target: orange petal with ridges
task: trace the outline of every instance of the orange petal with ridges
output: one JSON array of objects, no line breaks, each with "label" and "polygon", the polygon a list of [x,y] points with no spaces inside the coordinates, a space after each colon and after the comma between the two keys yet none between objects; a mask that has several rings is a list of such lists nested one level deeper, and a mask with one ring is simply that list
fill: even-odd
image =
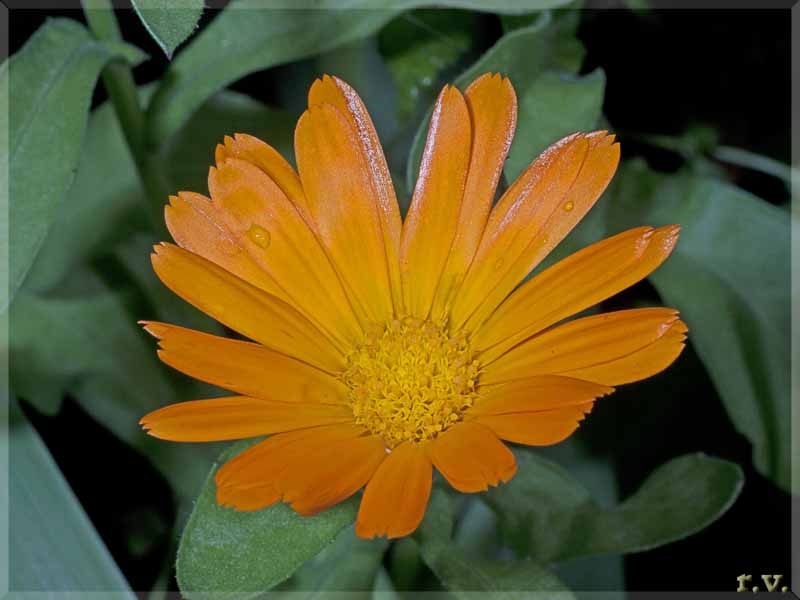
[{"label": "orange petal with ridges", "polygon": [[[606,313],[574,320],[546,331],[513,348],[489,366],[481,376],[481,383],[487,385],[543,374],[557,374],[607,385],[617,385],[634,381],[656,374],[668,366],[680,353],[684,344],[686,328],[674,309],[662,308],[647,308]],[[640,359],[655,356],[660,360],[650,363]],[[657,352],[652,354],[654,344]],[[647,350],[646,355],[637,354]]]},{"label": "orange petal with ridges", "polygon": [[475,254],[485,227],[515,130],[517,117],[517,101],[515,91],[509,80],[497,74],[486,73],[472,82],[464,94],[471,122],[472,134],[471,152],[466,182],[455,236],[437,289],[432,313],[434,318],[441,317],[445,313]]},{"label": "orange petal with ridges", "polygon": [[299,514],[314,514],[349,497],[366,483],[385,456],[384,446],[376,437],[363,435],[363,429],[352,425],[332,425],[288,432],[273,436],[242,453],[221,467],[215,477],[219,497],[228,499],[244,491],[268,483],[281,494],[281,499],[290,503]]},{"label": "orange petal with ridges", "polygon": [[497,437],[510,442],[534,446],[545,446],[555,444],[562,441],[568,437],[576,430],[586,414],[591,411],[594,402],[587,402],[563,407],[555,410],[521,413],[515,413],[495,415],[481,415],[475,418],[474,422],[479,423],[492,430]]},{"label": "orange petal with ridges", "polygon": [[302,455],[287,459],[285,468],[277,475],[274,485],[281,491],[283,501],[289,503],[295,511],[302,515],[313,515],[339,503],[350,497],[367,483],[387,456],[383,442],[375,436],[367,435],[346,440],[334,446],[309,445]]},{"label": "orange petal with ridges", "polygon": [[294,403],[273,401],[243,396],[235,396],[177,403],[151,412],[141,419],[140,423],[150,436],[175,441],[194,442],[234,440],[329,424],[352,421],[352,411],[345,405],[306,404],[301,407]]},{"label": "orange petal with ridges", "polygon": [[462,421],[450,427],[427,445],[429,456],[436,467],[454,489],[467,493],[485,491],[489,487],[510,480],[516,472],[516,463],[513,454],[497,437],[490,429],[474,421]]},{"label": "orange petal with ridges", "polygon": [[484,415],[495,415],[547,411],[567,406],[586,403],[613,392],[614,388],[574,378],[554,375],[540,375],[521,379],[517,379],[504,384],[484,387],[480,397],[473,407],[466,411],[464,418],[468,420]]},{"label": "orange petal with ridges", "polygon": [[268,273],[263,270],[249,254],[238,237],[221,222],[217,209],[208,197],[191,192],[179,192],[178,196],[170,196],[170,203],[165,208],[165,219],[169,232],[179,246],[216,264],[240,278],[264,290],[285,300],[285,294]]},{"label": "orange petal with ridges", "polygon": [[239,278],[204,258],[170,244],[163,243],[155,246],[151,259],[155,271],[164,284],[178,295],[198,309],[245,336],[257,341],[274,350],[306,362],[331,373],[340,372],[345,366],[344,358],[312,323],[291,305]]},{"label": "orange petal with ridges", "polygon": [[386,160],[380,142],[369,114],[363,102],[353,88],[339,78],[326,75],[314,82],[309,91],[308,106],[327,104],[335,106],[349,121],[358,138],[370,176],[377,203],[384,242],[394,305],[399,308],[402,304],[402,296],[399,269],[399,252],[402,223],[394,188]]},{"label": "orange petal with ridges", "polygon": [[474,335],[472,345],[481,355],[482,364],[487,365],[512,347],[550,326],[606,299],[640,281],[657,268],[671,253],[677,241],[680,228],[676,225],[658,228],[641,227],[624,232],[596,243],[573,254],[547,269],[524,284],[509,297]]},{"label": "orange petal with ridges", "polygon": [[361,502],[355,526],[356,535],[367,539],[379,536],[385,536],[391,539],[405,536],[414,532],[424,517],[430,494],[432,482],[432,464],[421,445],[408,442],[396,446],[381,464],[366,486]]},{"label": "orange petal with ridges", "polygon": [[218,504],[240,511],[251,511],[260,510],[276,503],[281,499],[280,493],[269,483],[260,483],[262,484],[252,486],[245,488],[236,488],[232,487],[224,488],[218,488],[216,496]]},{"label": "orange petal with ridges", "polygon": [[341,405],[346,403],[347,388],[336,378],[308,364],[267,348],[259,344],[220,337],[168,324],[153,322],[142,322],[146,330],[159,340],[159,358],[168,365],[196,379],[248,396],[295,405],[299,403]]},{"label": "orange petal with ridges", "polygon": [[232,158],[240,159],[251,163],[262,171],[281,189],[288,199],[298,207],[303,215],[307,208],[307,204],[299,177],[291,165],[272,147],[256,137],[245,134],[237,133],[234,137],[226,136],[224,140],[224,145],[218,145],[215,154],[215,160],[218,167],[226,160]]},{"label": "orange petal with ridges", "polygon": [[491,212],[476,255],[454,302],[451,314],[454,328],[465,324],[468,330],[476,330],[520,282],[571,230],[594,204],[606,187],[615,171],[619,160],[619,145],[602,131],[588,134],[573,134],[551,146],[518,177]]},{"label": "orange petal with ridges", "polygon": [[243,489],[264,484],[273,480],[274,471],[282,466],[281,457],[290,454],[300,454],[307,443],[313,443],[314,439],[324,440],[328,443],[334,443],[361,435],[361,431],[349,425],[331,425],[292,431],[274,435],[254,445],[225,463],[215,474],[215,482],[218,488],[238,488]]},{"label": "orange petal with ridges", "polygon": [[472,139],[469,112],[463,96],[457,88],[447,85],[439,95],[433,111],[418,178],[407,217],[403,226],[400,255],[400,269],[403,285],[404,307],[409,314],[418,318],[427,318],[457,230],[466,180]]},{"label": "orange petal with ridges", "polygon": [[577,377],[596,382],[617,385],[635,382],[652,376],[664,370],[672,364],[681,353],[685,345],[687,326],[681,321],[676,321],[658,340],[643,348],[627,355],[605,363],[590,365],[568,372],[569,376]]},{"label": "orange petal with ridges", "polygon": [[216,169],[211,169],[209,176],[209,188],[225,227],[234,234],[256,263],[275,281],[290,304],[296,307],[322,330],[343,353],[361,340],[362,332],[336,274],[319,242],[296,208],[273,181],[260,170],[248,163],[238,159],[229,159]]},{"label": "orange petal with ridges", "polygon": [[295,147],[299,172],[317,231],[343,283],[347,294],[363,325],[386,322],[393,314],[393,305],[388,272],[386,251],[377,202],[370,178],[371,172],[365,161],[357,135],[346,118],[330,103],[309,108],[299,119],[295,133]]}]

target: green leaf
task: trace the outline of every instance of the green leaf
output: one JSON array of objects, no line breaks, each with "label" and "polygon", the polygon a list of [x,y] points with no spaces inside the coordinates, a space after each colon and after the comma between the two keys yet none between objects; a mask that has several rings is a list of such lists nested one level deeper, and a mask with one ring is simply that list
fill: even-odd
[{"label": "green leaf", "polygon": [[217,467],[241,452],[253,442],[249,441],[236,444],[224,453],[210,472],[181,538],[177,561],[177,577],[182,592],[189,598],[208,598],[227,595],[239,598],[253,598],[283,582],[304,563],[330,544],[341,530],[354,522],[357,511],[357,498],[352,498],[313,517],[301,517],[285,504],[279,503],[259,511],[242,512],[217,505],[214,478]]},{"label": "green leaf", "polygon": [[0,105],[0,114],[8,115],[8,154],[0,156],[0,160],[8,165],[8,181],[1,181],[0,186],[9,190],[10,256],[9,294],[0,301],[0,311],[5,309],[24,279],[45,238],[56,211],[73,178],[83,139],[93,88],[102,68],[111,60],[122,59],[137,63],[144,55],[132,46],[95,41],[85,28],[76,22],[65,19],[47,20],[20,50],[0,67],[0,87],[8,89],[8,105]]},{"label": "green leaf", "polygon": [[521,450],[516,453],[518,460],[518,473],[510,483],[488,491],[487,500],[496,511],[506,537],[518,554],[532,557],[543,562],[553,562],[600,554],[637,552],[657,547],[686,537],[704,528],[721,516],[733,504],[741,489],[744,480],[741,469],[733,463],[699,454],[687,455],[671,460],[654,471],[631,497],[613,508],[604,508],[593,501],[588,491],[562,468],[527,451]]},{"label": "green leaf", "polygon": [[9,516],[10,534],[10,589],[49,592],[56,590],[69,590],[73,592],[103,591],[103,597],[132,600],[136,598],[39,436],[14,404],[11,409],[9,433],[10,482],[9,487],[10,512]]},{"label": "green leaf", "polygon": [[52,225],[24,284],[24,289],[37,292],[52,289],[61,282],[82,262],[97,253],[108,252],[109,247],[130,235],[132,230],[143,228],[146,224],[145,201],[135,166],[111,105],[106,103],[93,111],[89,120],[74,182],[70,188],[65,200],[56,207]]},{"label": "green leaf", "polygon": [[461,549],[452,542],[453,518],[453,508],[449,495],[439,487],[434,487],[426,515],[419,529],[415,534],[424,561],[447,588],[458,598],[469,598],[474,596],[474,592],[482,592],[482,597],[505,599],[556,598],[562,600],[575,598],[552,573],[532,560],[492,560],[467,558]]},{"label": "green leaf", "polygon": [[172,135],[207,98],[225,86],[250,73],[305,58],[365,37],[383,25],[395,13],[381,10],[368,10],[355,13],[343,10],[302,10],[298,9],[260,10],[265,5],[257,0],[239,0],[232,3],[199,34],[174,60],[162,84],[148,108],[149,138],[155,142],[160,142]]},{"label": "green leaf", "polygon": [[789,214],[740,189],[715,179],[683,173],[670,176],[651,172],[642,162],[629,163],[617,176],[609,196],[604,200],[605,210],[592,218],[603,225],[607,236],[643,223],[656,226],[673,223],[682,225],[681,239],[671,257],[649,278],[667,304],[678,308],[689,327],[689,338],[704,363],[736,428],[753,443],[754,463],[759,470],[787,491],[790,485],[790,365]]},{"label": "green leaf", "polygon": [[156,144],[172,135],[208,97],[229,84],[251,73],[316,55],[364,38],[375,32],[403,10],[426,6],[440,6],[485,10],[489,8],[497,12],[518,13],[564,5],[566,0],[509,0],[489,5],[479,0],[449,0],[434,2],[423,0],[404,0],[400,2],[365,0],[352,0],[345,5],[337,0],[323,0],[305,3],[267,3],[262,0],[235,0],[195,38],[176,58],[148,109],[149,128],[148,137]]},{"label": "green leaf", "polygon": [[[565,20],[554,20],[550,17],[541,17],[534,24],[508,32],[476,62],[456,79],[455,84],[463,89],[475,78],[486,72],[498,72],[509,77],[517,92],[519,107],[517,130],[505,170],[506,177],[511,181],[548,145],[567,133],[593,127],[600,116],[604,89],[604,76],[600,69],[584,77],[574,76],[582,61],[583,49],[570,31],[571,23]],[[424,147],[429,117],[422,121],[413,142],[407,168],[406,178],[409,189],[413,188]]]},{"label": "green leaf", "polygon": [[168,58],[171,58],[176,48],[188,38],[196,28],[203,11],[204,0],[181,0],[177,2],[173,0],[132,0],[132,5],[145,27],[164,52]]}]

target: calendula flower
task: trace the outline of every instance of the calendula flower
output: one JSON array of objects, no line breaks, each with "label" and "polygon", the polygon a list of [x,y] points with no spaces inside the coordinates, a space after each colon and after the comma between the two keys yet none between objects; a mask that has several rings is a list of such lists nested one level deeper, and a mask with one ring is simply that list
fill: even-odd
[{"label": "calendula flower", "polygon": [[434,466],[456,490],[475,493],[509,480],[516,472],[515,456],[501,440],[534,446],[554,444],[570,436],[598,398],[613,391],[613,386],[646,378],[666,368],[683,350],[686,328],[672,308],[624,310],[561,322],[643,279],[669,255],[678,238],[678,226],[636,228],[594,244],[520,283],[587,213],[608,184],[619,161],[619,147],[605,131],[572,134],[552,145],[492,204],[516,124],[516,96],[508,79],[486,73],[463,92],[446,85],[435,103],[419,174],[407,218],[402,222],[387,165],[368,113],[356,92],[341,80],[327,76],[315,82],[295,133],[296,172],[272,147],[242,133],[219,144],[208,181],[211,198],[185,191],[170,199],[165,218],[177,245],[158,244],[151,260],[160,280],[185,300],[251,341],[227,339],[163,323],[145,322],[145,328],[160,341],[159,358],[185,374],[235,392],[234,396],[181,403],[152,412],[140,421],[151,435],[168,440],[195,442],[270,436],[223,465],[216,474],[217,502],[241,510],[256,510],[284,500],[302,515],[312,515],[344,500],[365,486],[355,528],[360,537],[400,537],[415,531],[426,510]]}]

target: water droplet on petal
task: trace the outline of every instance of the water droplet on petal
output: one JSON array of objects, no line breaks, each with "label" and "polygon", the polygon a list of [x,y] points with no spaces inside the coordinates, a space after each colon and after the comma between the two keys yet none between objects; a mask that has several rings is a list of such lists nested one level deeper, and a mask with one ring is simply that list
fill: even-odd
[{"label": "water droplet on petal", "polygon": [[247,232],[247,235],[251,241],[260,247],[266,249],[269,247],[271,240],[270,232],[256,223],[252,224]]},{"label": "water droplet on petal", "polygon": [[574,203],[573,201],[569,201],[565,203],[563,208],[564,208],[565,211],[568,212],[572,211],[574,207]]},{"label": "water droplet on petal", "polygon": [[504,261],[505,260],[501,257],[496,260],[494,265],[494,269],[496,270],[500,270],[502,268]]}]

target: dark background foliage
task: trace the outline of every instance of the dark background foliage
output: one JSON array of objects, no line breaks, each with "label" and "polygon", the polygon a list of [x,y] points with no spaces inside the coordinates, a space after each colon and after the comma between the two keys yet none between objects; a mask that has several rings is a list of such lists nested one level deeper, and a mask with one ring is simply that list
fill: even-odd
[{"label": "dark background foliage", "polygon": [[[647,137],[657,135],[680,137],[695,148],[719,143],[748,149],[786,163],[790,163],[790,22],[787,11],[657,10],[642,13],[625,10],[583,10],[577,35],[587,48],[582,73],[602,66],[608,78],[603,111],[620,139],[625,157],[644,156],[652,167],[667,173],[681,168],[685,157]],[[733,590],[737,574],[790,573],[790,497],[753,469],[750,444],[735,431],[704,368],[690,345],[671,373],[619,391],[612,400],[599,403],[588,426],[578,432],[596,454],[613,457],[622,497],[631,494],[651,470],[676,455],[701,450],[743,466],[747,483],[733,508],[703,532],[662,548],[625,557],[626,587],[633,590]],[[109,433],[69,397],[56,417],[45,416],[23,401],[23,408],[38,430],[133,589],[150,589],[171,552],[171,524],[176,516],[169,485],[144,458]],[[117,15],[127,40],[146,50],[154,58],[135,70],[139,84],[155,79],[164,71],[166,60],[132,11],[120,10]],[[728,177],[739,186],[778,206],[788,203],[788,191],[780,180],[760,173],[728,166]],[[49,16],[64,16],[83,21],[80,10],[13,10],[9,51],[15,52]],[[278,68],[244,78],[231,87],[266,102],[278,102],[282,71]],[[488,49],[503,33],[498,16],[481,15],[479,45]],[[608,307],[626,307],[629,298],[658,297],[647,282],[615,299]],[[97,106],[106,96],[99,85],[92,103]],[[211,9],[202,17],[201,28],[215,16]]]}]

